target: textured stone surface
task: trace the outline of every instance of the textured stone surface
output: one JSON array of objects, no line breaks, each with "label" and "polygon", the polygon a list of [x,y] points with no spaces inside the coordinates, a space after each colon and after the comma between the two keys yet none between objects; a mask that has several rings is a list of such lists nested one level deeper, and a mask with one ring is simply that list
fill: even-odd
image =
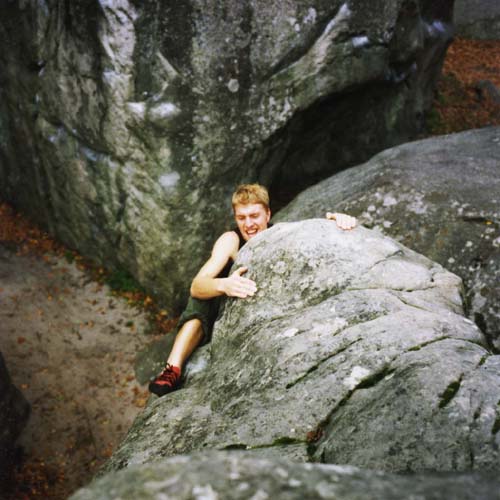
[{"label": "textured stone surface", "polygon": [[177,500],[206,499],[265,499],[272,498],[301,500],[305,499],[358,500],[442,500],[452,498],[456,500],[494,500],[500,498],[500,481],[492,474],[432,474],[404,476],[359,469],[351,466],[343,466],[295,463],[281,459],[272,460],[252,457],[247,453],[233,451],[174,457],[154,464],[133,467],[101,478],[72,496],[72,500],[151,499],[173,499]]},{"label": "textured stone surface", "polygon": [[453,20],[456,26],[457,33],[461,36],[479,39],[500,39],[500,2],[497,0],[456,0],[454,6],[454,11]]},{"label": "textured stone surface", "polygon": [[365,164],[345,171],[328,179],[305,191],[276,216],[275,220],[296,220],[320,216],[326,211],[332,209],[357,215],[366,226],[375,228],[393,237],[457,274],[464,280],[467,296],[466,305],[467,315],[479,325],[496,348],[500,350],[500,128],[487,128],[408,144],[388,150],[378,155]]},{"label": "textured stone surface", "polygon": [[[21,393],[12,383],[2,354],[0,352],[0,468],[5,467],[5,461],[9,458],[9,454],[13,451],[16,441],[27,422],[30,411],[30,406]],[[0,478],[2,473],[0,471]]]},{"label": "textured stone surface", "polygon": [[387,146],[405,141],[417,132],[449,39],[452,1],[441,2],[396,0],[386,1],[277,0],[163,1],[51,0],[31,1],[12,0],[0,4],[0,195],[42,222],[65,243],[109,265],[127,267],[149,290],[159,292],[167,302],[178,305],[185,300],[188,284],[216,236],[230,220],[229,196],[238,182],[256,179],[270,186],[274,193],[299,189],[343,167],[360,162]]},{"label": "textured stone surface", "polygon": [[240,251],[236,265],[248,266],[248,275],[258,283],[259,291],[251,300],[228,299],[214,330],[212,343],[199,352],[195,365],[209,357],[205,367],[189,378],[184,389],[152,402],[135,422],[124,442],[107,465],[107,470],[156,461],[163,457],[205,449],[246,449],[255,455],[355,465],[392,471],[498,469],[500,436],[500,357],[489,354],[480,330],[461,314],[460,279],[434,263],[374,231],[359,227],[349,233],[339,230],[334,222],[323,219],[276,225],[248,242]]}]

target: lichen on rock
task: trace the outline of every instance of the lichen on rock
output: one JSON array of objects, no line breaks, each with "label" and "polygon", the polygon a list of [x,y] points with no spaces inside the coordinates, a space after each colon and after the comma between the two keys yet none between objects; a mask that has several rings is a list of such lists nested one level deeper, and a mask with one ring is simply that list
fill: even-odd
[{"label": "lichen on rock", "polygon": [[485,332],[491,346],[500,350],[500,183],[499,179],[500,151],[500,127],[491,127],[410,143],[384,151],[367,162],[336,175],[306,190],[275,216],[276,221],[295,220],[320,216],[332,208],[358,216],[363,224],[387,234],[460,276],[464,282],[466,294],[466,315]]},{"label": "lichen on rock", "polygon": [[456,26],[456,31],[458,35],[466,38],[483,39],[500,39],[500,4],[495,0],[459,0],[455,1],[453,20]]},{"label": "lichen on rock", "polygon": [[[297,190],[344,167],[362,161],[383,148],[405,141],[417,134],[451,35],[451,5],[439,6],[425,2],[326,1],[194,1],[162,2],[51,0],[40,2],[9,2],[1,8],[0,25],[2,90],[0,94],[0,195],[44,225],[64,243],[110,267],[124,267],[168,305],[179,309],[186,297],[189,279],[207,256],[213,239],[227,227],[231,218],[229,196],[238,183],[253,179],[270,186],[272,192]],[[440,22],[441,30],[423,29],[432,21]]]},{"label": "lichen on rock", "polygon": [[158,463],[132,467],[101,478],[72,496],[71,500],[109,500],[118,498],[129,499],[139,498],[144,499],[173,498],[177,500],[190,500],[194,498],[227,499],[241,500],[248,499],[286,498],[292,500],[311,498],[349,500],[354,498],[376,500],[401,500],[449,498],[465,500],[495,498],[499,486],[498,479],[492,474],[466,473],[398,475],[344,466],[290,462],[280,457],[274,459],[254,457],[247,452],[219,452],[197,453],[192,456],[178,456],[163,460]]},{"label": "lichen on rock", "polygon": [[205,368],[192,377],[181,390],[151,402],[108,463],[106,471],[154,462],[164,457],[208,449],[241,449],[260,457],[284,457],[301,462],[313,461],[354,465],[391,471],[497,469],[499,433],[492,433],[500,393],[498,357],[491,355],[481,331],[462,314],[460,279],[433,262],[378,233],[359,227],[352,231],[341,231],[334,222],[322,219],[278,224],[256,236],[241,249],[235,266],[248,266],[248,276],[258,284],[258,294],[248,299],[226,299],[210,345],[197,355],[210,358]]}]

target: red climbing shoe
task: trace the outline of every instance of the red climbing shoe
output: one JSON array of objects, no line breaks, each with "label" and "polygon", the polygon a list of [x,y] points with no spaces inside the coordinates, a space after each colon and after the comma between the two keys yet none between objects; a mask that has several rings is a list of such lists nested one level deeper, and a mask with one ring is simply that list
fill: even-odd
[{"label": "red climbing shoe", "polygon": [[155,378],[150,382],[148,387],[150,392],[155,394],[160,397],[165,395],[176,390],[180,387],[181,383],[181,371],[179,367],[174,366],[167,364],[164,370]]}]

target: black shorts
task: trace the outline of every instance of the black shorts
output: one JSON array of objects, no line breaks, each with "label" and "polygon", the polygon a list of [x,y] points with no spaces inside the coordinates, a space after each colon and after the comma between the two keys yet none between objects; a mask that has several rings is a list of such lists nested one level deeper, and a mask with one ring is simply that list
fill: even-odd
[{"label": "black shorts", "polygon": [[214,324],[217,318],[221,301],[221,297],[216,297],[205,300],[194,298],[190,296],[186,307],[179,319],[177,326],[177,331],[188,321],[194,319],[200,320],[202,324],[203,336],[200,345],[204,344],[210,341]]}]

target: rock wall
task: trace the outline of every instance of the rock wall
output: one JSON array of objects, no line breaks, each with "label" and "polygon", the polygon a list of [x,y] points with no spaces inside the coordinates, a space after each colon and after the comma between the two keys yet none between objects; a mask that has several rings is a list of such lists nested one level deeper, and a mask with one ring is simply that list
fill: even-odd
[{"label": "rock wall", "polygon": [[101,500],[147,498],[171,498],[176,500],[209,499],[225,499],[238,500],[275,498],[291,500],[318,499],[343,500],[415,500],[432,500],[452,498],[456,500],[489,500],[497,498],[500,484],[494,474],[424,474],[400,476],[345,466],[294,463],[281,459],[258,459],[245,453],[233,451],[174,457],[155,464],[134,467],[106,476],[71,496],[72,500]]},{"label": "rock wall", "polygon": [[193,363],[204,368],[189,376],[183,389],[153,401],[136,420],[127,437],[106,466],[107,472],[139,464],[151,464],[165,457],[205,450],[243,450],[257,457],[346,464],[391,471],[454,470],[497,470],[500,462],[500,357],[491,354],[479,329],[462,315],[460,279],[435,263],[376,232],[361,227],[349,232],[339,230],[334,222],[322,219],[277,225],[254,238],[241,249],[235,266],[248,266],[248,276],[256,281],[260,291],[250,299],[226,299],[210,345],[198,352]]},{"label": "rock wall", "polygon": [[453,21],[456,26],[457,35],[468,38],[481,39],[500,39],[500,3],[496,0],[456,0],[454,7]]},{"label": "rock wall", "polygon": [[30,406],[23,396],[21,392],[13,385],[6,367],[2,354],[0,352],[0,482],[5,471],[7,462],[14,449],[16,441],[25,426],[29,416],[30,410]]},{"label": "rock wall", "polygon": [[478,324],[488,337],[490,344],[500,351],[500,127],[492,127],[411,143],[388,150],[378,155],[365,164],[349,169],[306,190],[276,216],[275,221],[296,220],[320,216],[328,210],[344,211],[359,216],[363,223],[389,235],[444,266],[463,278],[466,290],[466,311],[468,316]]},{"label": "rock wall", "polygon": [[271,187],[272,194],[295,192],[332,172],[362,161],[387,146],[403,142],[417,133],[451,34],[452,0],[331,1],[183,0],[173,3],[159,1],[107,0],[11,0],[0,5],[0,195],[42,223],[67,244],[110,266],[123,266],[151,291],[159,293],[171,306],[183,303],[188,284],[215,237],[230,221],[229,195],[238,182],[257,180]]}]

